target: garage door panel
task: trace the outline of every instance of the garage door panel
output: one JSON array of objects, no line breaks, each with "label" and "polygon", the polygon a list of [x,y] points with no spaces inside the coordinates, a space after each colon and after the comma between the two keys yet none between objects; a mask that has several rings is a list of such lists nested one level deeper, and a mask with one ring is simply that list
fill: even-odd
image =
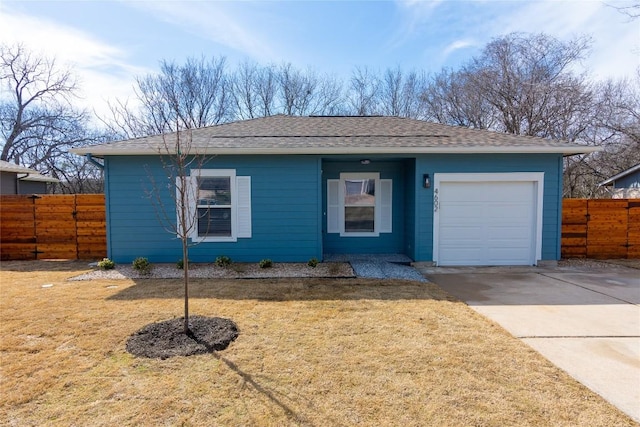
[{"label": "garage door panel", "polygon": [[519,225],[506,225],[503,227],[488,227],[489,242],[508,241],[522,241],[531,244],[531,231],[524,223]]},{"label": "garage door panel", "polygon": [[466,241],[471,242],[476,241],[481,243],[485,234],[483,228],[479,226],[471,226],[467,224],[466,226],[456,227],[449,227],[441,228],[440,234],[444,244],[451,244],[455,241],[455,244],[461,243]]},{"label": "garage door panel", "polygon": [[[531,217],[531,204],[519,202],[520,203],[486,203],[483,207],[487,216],[494,218],[503,218],[507,219],[512,218],[520,218],[525,220]],[[508,216],[505,215],[506,212],[510,212]]]},{"label": "garage door panel", "polygon": [[537,184],[533,181],[497,181],[464,182],[439,182],[438,243],[438,265],[525,265],[535,262],[536,240]]},{"label": "garage door panel", "polygon": [[487,260],[485,265],[522,265],[522,257],[526,255],[526,253],[520,252],[497,250],[489,251]]},{"label": "garage door panel", "polygon": [[484,191],[478,191],[482,189],[482,185],[475,183],[470,184],[477,190],[475,191],[469,192],[469,187],[468,183],[447,183],[447,190],[446,195],[443,191],[440,195],[441,202],[455,201],[457,203],[463,203],[472,204],[477,202],[485,200]]},{"label": "garage door panel", "polygon": [[447,249],[446,247],[441,250],[443,251],[442,256],[447,259],[452,260],[446,265],[479,265],[479,263],[483,261],[483,255],[481,249],[476,249],[468,248],[460,250],[459,248],[451,248]]}]

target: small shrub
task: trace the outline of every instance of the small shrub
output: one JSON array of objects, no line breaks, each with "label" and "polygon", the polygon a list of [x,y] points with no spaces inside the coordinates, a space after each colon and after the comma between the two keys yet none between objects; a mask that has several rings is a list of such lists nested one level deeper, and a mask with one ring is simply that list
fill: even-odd
[{"label": "small shrub", "polygon": [[114,262],[108,258],[104,258],[96,264],[101,270],[109,270],[114,268],[115,266],[115,262]]},{"label": "small shrub", "polygon": [[259,263],[259,267],[264,269],[265,268],[271,268],[273,264],[271,259],[262,259]]},{"label": "small shrub", "polygon": [[216,257],[215,264],[219,267],[227,267],[231,265],[232,261],[230,257],[223,255]]},{"label": "small shrub", "polygon": [[137,271],[142,274],[149,274],[151,271],[152,266],[148,259],[143,257],[137,257],[132,263],[133,268]]},{"label": "small shrub", "polygon": [[179,259],[176,263],[176,268],[181,270],[184,269],[184,261],[183,259]]},{"label": "small shrub", "polygon": [[308,261],[307,265],[312,268],[316,268],[319,262],[317,258],[313,257]]}]

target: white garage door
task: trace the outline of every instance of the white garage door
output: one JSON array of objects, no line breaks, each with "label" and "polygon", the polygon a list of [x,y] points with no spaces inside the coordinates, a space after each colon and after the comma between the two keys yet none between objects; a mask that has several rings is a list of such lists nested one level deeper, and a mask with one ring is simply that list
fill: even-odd
[{"label": "white garage door", "polygon": [[508,265],[534,265],[540,257],[541,229],[542,174],[436,174],[434,193],[438,197],[434,202],[434,260],[441,266],[467,265],[471,266]]}]

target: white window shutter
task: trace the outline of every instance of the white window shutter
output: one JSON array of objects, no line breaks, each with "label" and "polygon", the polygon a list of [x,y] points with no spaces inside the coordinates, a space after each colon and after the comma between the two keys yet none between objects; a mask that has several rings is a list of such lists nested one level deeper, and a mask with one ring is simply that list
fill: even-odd
[{"label": "white window shutter", "polygon": [[238,227],[237,234],[237,238],[251,238],[252,234],[251,196],[251,176],[236,176],[237,202],[237,223]]},{"label": "white window shutter", "polygon": [[340,233],[340,217],[339,188],[340,180],[336,179],[329,179],[327,182],[327,233]]},{"label": "white window shutter", "polygon": [[392,179],[380,179],[380,218],[379,233],[392,233]]}]

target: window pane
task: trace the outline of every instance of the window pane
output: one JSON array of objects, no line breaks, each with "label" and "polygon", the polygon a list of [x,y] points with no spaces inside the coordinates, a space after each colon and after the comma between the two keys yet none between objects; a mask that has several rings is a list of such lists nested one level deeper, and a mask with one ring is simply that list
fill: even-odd
[{"label": "window pane", "polygon": [[374,232],[374,207],[345,207],[345,232]]},{"label": "window pane", "polygon": [[345,206],[375,206],[375,179],[351,179],[349,180],[345,180]]},{"label": "window pane", "polygon": [[207,236],[221,236],[226,237],[231,236],[231,208],[198,208],[198,236],[202,237]]},{"label": "window pane", "polygon": [[230,177],[198,177],[198,205],[231,205],[231,184]]}]

